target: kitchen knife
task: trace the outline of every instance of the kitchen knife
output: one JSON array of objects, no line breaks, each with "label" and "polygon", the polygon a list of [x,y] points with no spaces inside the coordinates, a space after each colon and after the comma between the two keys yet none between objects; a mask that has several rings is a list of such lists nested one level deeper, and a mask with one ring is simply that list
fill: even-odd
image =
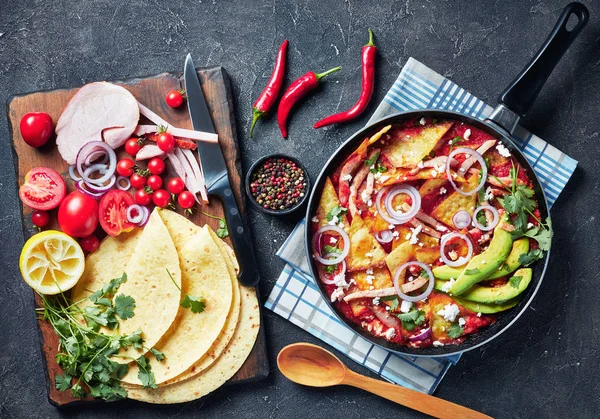
[{"label": "kitchen knife", "polygon": [[[251,241],[249,236],[250,232],[240,212],[230,184],[228,173],[223,154],[219,144],[197,141],[197,148],[203,171],[208,194],[219,196],[222,200],[225,215],[240,268],[238,279],[244,286],[255,286],[259,280],[259,275]],[[187,54],[185,63],[184,74],[185,87],[187,98],[188,109],[194,130],[216,133],[191,55]]]}]

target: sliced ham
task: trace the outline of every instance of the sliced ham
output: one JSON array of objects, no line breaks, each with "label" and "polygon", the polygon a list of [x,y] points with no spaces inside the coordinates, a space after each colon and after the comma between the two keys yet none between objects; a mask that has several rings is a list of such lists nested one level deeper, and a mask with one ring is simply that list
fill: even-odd
[{"label": "sliced ham", "polygon": [[149,144],[142,147],[138,152],[135,157],[136,161],[150,159],[155,157],[159,157],[163,158],[166,157],[166,153],[157,146],[153,144]]},{"label": "sliced ham", "polygon": [[91,141],[104,141],[113,148],[121,147],[133,133],[139,121],[139,108],[135,98],[126,88],[105,82],[96,82],[85,85],[77,91],[64,110],[59,119],[56,126],[56,141],[59,152],[64,160],[69,164],[75,164],[77,154],[83,145]]}]

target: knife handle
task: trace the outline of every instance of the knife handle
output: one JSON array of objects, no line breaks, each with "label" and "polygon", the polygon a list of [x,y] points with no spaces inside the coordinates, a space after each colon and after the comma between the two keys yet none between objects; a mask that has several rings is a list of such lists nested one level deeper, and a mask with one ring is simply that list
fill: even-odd
[{"label": "knife handle", "polygon": [[219,195],[222,200],[225,216],[235,252],[240,268],[238,279],[241,284],[245,286],[255,286],[259,280],[259,274],[256,261],[254,255],[252,243],[250,239],[250,231],[241,214],[227,176],[224,176],[211,187],[211,194]]}]

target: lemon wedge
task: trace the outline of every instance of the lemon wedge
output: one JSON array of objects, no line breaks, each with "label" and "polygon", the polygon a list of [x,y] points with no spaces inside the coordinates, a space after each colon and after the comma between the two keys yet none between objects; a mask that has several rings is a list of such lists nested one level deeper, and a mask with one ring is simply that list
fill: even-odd
[{"label": "lemon wedge", "polygon": [[83,251],[75,239],[62,232],[54,230],[49,230],[34,235],[25,243],[20,256],[20,270],[24,280],[30,287],[42,294],[52,295],[69,290],[75,285],[83,273],[85,265],[85,259]]}]

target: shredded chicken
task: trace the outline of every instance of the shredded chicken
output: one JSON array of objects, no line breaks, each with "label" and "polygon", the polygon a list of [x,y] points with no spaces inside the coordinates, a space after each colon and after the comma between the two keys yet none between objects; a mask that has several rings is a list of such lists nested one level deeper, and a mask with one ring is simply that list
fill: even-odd
[{"label": "shredded chicken", "polygon": [[389,288],[370,290],[365,290],[356,292],[348,295],[344,297],[344,301],[348,302],[348,301],[365,298],[385,297],[395,295],[397,294],[394,287]]},{"label": "shredded chicken", "polygon": [[412,226],[416,228],[416,227],[421,226],[421,230],[423,233],[428,235],[437,239],[440,239],[441,235],[439,232],[425,225],[415,218],[412,218],[409,222]]},{"label": "shredded chicken", "polygon": [[[358,209],[356,205],[356,200],[358,195],[358,191],[360,187],[364,181],[370,173],[370,166],[363,165],[356,174],[355,174],[350,187],[350,193],[348,205],[349,211],[353,218],[358,214]],[[372,149],[366,158],[370,160],[380,153],[380,149]],[[367,191],[365,188],[365,192]]]},{"label": "shredded chicken", "polygon": [[[448,156],[439,156],[432,159],[426,160],[424,161],[418,166],[409,171],[409,175],[415,175],[421,170],[425,168],[434,168],[442,166],[445,168],[447,161]],[[451,167],[454,166],[458,162],[453,158],[451,162]]]},{"label": "shredded chicken", "polygon": [[[471,167],[477,160],[474,156],[471,156],[465,160],[462,164],[458,171],[457,170],[458,175],[464,176],[464,175]],[[476,150],[481,156],[496,144],[496,140],[487,140]]]},{"label": "shredded chicken", "polygon": [[361,163],[362,159],[359,154],[355,154],[345,163],[341,170],[339,184],[339,194],[340,204],[345,207],[348,203],[350,196],[350,179],[352,179],[352,174],[357,166]]}]

